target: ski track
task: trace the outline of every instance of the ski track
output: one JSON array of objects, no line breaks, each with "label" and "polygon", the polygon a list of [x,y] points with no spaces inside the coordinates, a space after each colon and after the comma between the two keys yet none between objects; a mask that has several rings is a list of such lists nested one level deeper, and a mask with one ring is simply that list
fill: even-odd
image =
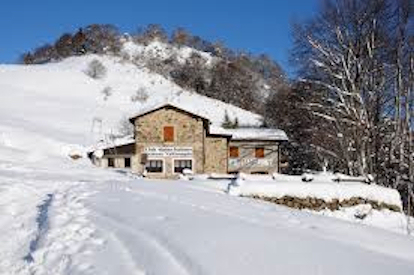
[{"label": "ski track", "polygon": [[[238,220],[252,225],[275,229],[284,229],[289,228],[288,230],[296,232],[299,236],[303,234],[310,234],[319,239],[332,240],[341,243],[346,246],[356,246],[364,250],[382,254],[396,258],[404,258],[411,261],[414,257],[414,253],[399,253],[398,257],[384,248],[384,246],[374,241],[363,243],[357,240],[343,239],[343,235],[339,234],[332,234],[331,228],[323,228],[324,224],[315,224],[315,221],[307,222],[301,213],[293,211],[283,206],[278,206],[265,202],[252,201],[252,199],[239,197],[234,199],[239,200],[239,204],[252,203],[256,209],[252,211],[257,218],[253,218],[249,215],[241,214],[234,211],[223,210],[223,205],[211,202],[205,203],[209,200],[203,200],[203,205],[197,202],[185,193],[181,196],[166,194],[160,192],[156,192],[140,190],[134,190],[122,183],[111,183],[111,189],[134,193],[138,196],[164,201],[196,209],[203,212],[219,215]],[[205,187],[186,185],[187,190],[192,190],[204,191]],[[216,193],[216,196],[227,197],[223,192],[210,190],[207,193]],[[344,225],[352,228],[362,226],[343,222]],[[269,221],[269,212],[260,210],[270,210],[274,213],[270,214],[275,218]],[[368,241],[373,235],[369,231],[365,237]],[[287,209],[288,211],[280,211],[280,209]],[[342,229],[346,234],[346,229]],[[328,219],[337,219],[328,217]],[[325,233],[322,236],[321,231]],[[382,231],[380,228],[376,230]]]},{"label": "ski track", "polygon": [[131,253],[127,248],[127,245],[123,242],[117,236],[114,232],[104,231],[107,233],[108,239],[108,240],[113,242],[115,245],[117,253],[120,257],[124,265],[128,271],[126,272],[128,273],[124,272],[121,274],[142,275],[146,275],[146,273],[141,269],[137,267],[136,261]]},{"label": "ski track", "polygon": [[[97,219],[103,220],[111,226],[111,229],[107,231],[107,233],[114,232],[118,234],[112,234],[112,238],[116,240],[117,243],[121,245],[121,254],[127,255],[126,257],[128,265],[132,266],[132,272],[127,274],[175,274],[179,275],[202,274],[199,272],[190,272],[191,268],[179,257],[178,253],[174,253],[171,247],[168,247],[165,242],[161,242],[157,237],[135,227],[128,226],[126,222],[119,218],[114,218],[113,216],[100,214],[95,214],[98,215]],[[135,257],[129,250],[128,247],[134,245],[139,246],[141,250],[145,251],[145,255],[136,255],[139,257]],[[129,236],[128,243],[122,241],[117,235]],[[140,259],[144,261],[144,263],[139,264]],[[137,267],[143,265],[142,269]]]}]

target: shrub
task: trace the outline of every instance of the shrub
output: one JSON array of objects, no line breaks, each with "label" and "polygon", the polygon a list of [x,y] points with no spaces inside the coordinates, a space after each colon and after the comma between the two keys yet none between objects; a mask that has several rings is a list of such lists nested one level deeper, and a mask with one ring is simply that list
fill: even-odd
[{"label": "shrub", "polygon": [[137,102],[144,103],[148,100],[149,96],[145,88],[144,87],[140,87],[132,97],[131,95],[131,101],[133,102]]},{"label": "shrub", "polygon": [[95,59],[88,64],[88,68],[85,70],[85,74],[89,76],[94,79],[99,79],[103,78],[106,74],[107,71],[106,68],[99,60]]},{"label": "shrub", "polygon": [[108,86],[106,87],[102,90],[102,94],[104,95],[104,99],[105,101],[107,100],[109,96],[111,96],[113,92],[112,93],[112,88]]}]

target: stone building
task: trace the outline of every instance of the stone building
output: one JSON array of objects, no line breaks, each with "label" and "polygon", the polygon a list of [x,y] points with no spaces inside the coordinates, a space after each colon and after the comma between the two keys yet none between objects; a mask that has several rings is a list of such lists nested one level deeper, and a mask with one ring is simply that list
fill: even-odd
[{"label": "stone building", "polygon": [[203,116],[171,103],[166,103],[137,114],[130,118],[130,122],[134,125],[134,139],[122,145],[104,148],[102,156],[92,158],[96,164],[103,167],[130,168],[134,173],[143,174],[151,178],[175,178],[186,169],[196,174],[206,174],[215,173],[220,174],[235,173],[241,171],[247,173],[270,173],[277,172],[279,168],[279,144],[287,140],[286,134],[281,130],[276,129],[254,128],[226,129],[219,127],[212,127],[209,118]]}]

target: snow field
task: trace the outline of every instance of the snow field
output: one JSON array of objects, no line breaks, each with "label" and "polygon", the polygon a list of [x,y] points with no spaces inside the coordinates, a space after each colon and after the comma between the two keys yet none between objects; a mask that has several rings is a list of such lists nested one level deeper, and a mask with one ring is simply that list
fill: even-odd
[{"label": "snow field", "polygon": [[82,201],[92,194],[81,187],[86,183],[62,183],[62,184],[70,186],[67,190],[60,190],[56,193],[51,214],[50,230],[45,237],[41,248],[35,254],[34,265],[30,266],[31,272],[38,274],[94,274],[93,266],[87,260],[96,249],[95,246],[99,246],[104,244],[103,240],[95,236],[96,230],[86,216],[90,213],[84,206]]},{"label": "snow field", "polygon": [[[227,196],[223,191],[210,186],[210,181],[174,181],[141,180],[116,184],[110,183],[99,186],[100,195],[92,198],[90,207],[96,215],[93,219],[98,225],[99,230],[115,232],[117,237],[117,243],[121,242],[127,254],[124,258],[134,259],[128,265],[130,269],[125,273],[144,272],[154,274],[163,274],[163,268],[169,268],[173,274],[228,274],[236,271],[240,274],[272,274],[276,271],[299,275],[306,270],[308,274],[329,274],[328,270],[337,274],[346,274],[357,271],[367,275],[374,271],[384,275],[391,270],[383,265],[388,257],[410,262],[414,254],[407,242],[406,236],[387,232],[382,230],[344,222],[334,219],[323,217],[245,198]],[[385,257],[380,265],[385,269],[373,268],[373,256]],[[387,246],[377,240],[379,236],[386,237]],[[401,262],[401,267],[393,266],[403,272],[405,264]],[[141,249],[145,251],[145,255],[140,254]]]},{"label": "snow field", "polygon": [[[89,211],[84,205],[84,201],[96,192],[87,186],[94,184],[94,179],[110,179],[117,175],[93,169],[86,163],[78,162],[77,164],[56,159],[43,162],[23,163],[15,159],[10,161],[0,160],[0,235],[0,274],[96,274],[90,259],[105,242],[102,238],[96,235],[96,227],[88,220]],[[42,211],[41,207],[50,196],[52,199],[46,211]],[[41,216],[47,213],[47,217]]]}]

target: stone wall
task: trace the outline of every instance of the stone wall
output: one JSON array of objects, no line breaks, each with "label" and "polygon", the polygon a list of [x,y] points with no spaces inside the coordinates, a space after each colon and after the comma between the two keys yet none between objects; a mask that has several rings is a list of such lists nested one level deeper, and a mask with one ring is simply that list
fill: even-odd
[{"label": "stone wall", "polygon": [[[136,159],[133,166],[133,172],[142,173],[145,167],[141,163],[141,157],[146,147],[154,146],[167,147],[171,146],[180,147],[192,147],[193,173],[204,173],[204,145],[205,133],[204,120],[182,111],[172,108],[166,107],[147,114],[135,120]],[[163,173],[152,173],[147,176],[151,177],[160,178],[164,177],[171,178],[178,176],[173,171],[173,165],[174,157],[153,158],[149,157],[149,159],[164,159],[164,169]],[[174,126],[174,142],[164,142],[164,135],[163,131],[165,126]]]},{"label": "stone wall", "polygon": [[373,209],[379,210],[386,209],[397,212],[400,212],[401,210],[399,206],[393,205],[371,200],[365,199],[361,197],[353,197],[349,199],[343,200],[334,199],[331,201],[326,201],[322,199],[308,197],[306,198],[300,198],[288,196],[285,196],[281,198],[276,198],[260,196],[248,196],[253,198],[263,200],[282,205],[298,209],[308,209],[316,211],[327,209],[334,211],[335,210],[339,210],[340,207],[350,207],[363,204],[370,204]]},{"label": "stone wall", "polygon": [[205,140],[205,173],[227,173],[228,157],[228,143],[227,138],[221,137],[217,137],[207,136]]}]

